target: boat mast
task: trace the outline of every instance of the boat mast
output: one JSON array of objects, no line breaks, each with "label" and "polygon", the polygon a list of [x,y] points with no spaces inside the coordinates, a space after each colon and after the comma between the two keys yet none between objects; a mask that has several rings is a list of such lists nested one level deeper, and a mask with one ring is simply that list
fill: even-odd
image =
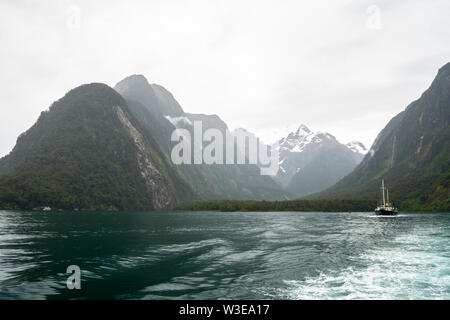
[{"label": "boat mast", "polygon": [[387,197],[387,202],[389,205],[389,193],[387,188],[386,187]]},{"label": "boat mast", "polygon": [[385,188],[384,183],[384,179],[382,179],[382,188],[381,186],[382,194],[382,204],[384,207],[386,203],[385,200],[385,194],[384,192]]}]

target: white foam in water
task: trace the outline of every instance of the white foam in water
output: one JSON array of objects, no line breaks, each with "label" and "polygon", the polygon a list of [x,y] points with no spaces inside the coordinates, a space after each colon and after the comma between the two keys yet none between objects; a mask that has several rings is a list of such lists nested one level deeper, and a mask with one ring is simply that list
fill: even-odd
[{"label": "white foam in water", "polygon": [[279,291],[279,297],[289,299],[450,299],[450,257],[448,253],[448,243],[443,238],[437,239],[419,233],[419,234],[404,235],[397,238],[394,243],[399,245],[388,248],[374,249],[357,257],[356,265],[362,265],[367,267],[357,269],[353,267],[322,273],[316,277],[307,278],[303,281],[295,280],[284,280],[287,288]]}]

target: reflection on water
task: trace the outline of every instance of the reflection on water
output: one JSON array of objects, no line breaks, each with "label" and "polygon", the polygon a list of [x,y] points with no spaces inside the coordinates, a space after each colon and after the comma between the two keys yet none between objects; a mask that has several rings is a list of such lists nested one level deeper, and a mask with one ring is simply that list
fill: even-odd
[{"label": "reflection on water", "polygon": [[[0,299],[199,299],[365,299],[414,299],[450,299],[450,217],[444,213],[422,214],[401,214],[395,217],[380,217],[365,213],[221,213],[175,212],[84,213],[76,212],[12,212],[0,211]],[[67,290],[65,269],[70,265],[80,265],[82,290]]]}]

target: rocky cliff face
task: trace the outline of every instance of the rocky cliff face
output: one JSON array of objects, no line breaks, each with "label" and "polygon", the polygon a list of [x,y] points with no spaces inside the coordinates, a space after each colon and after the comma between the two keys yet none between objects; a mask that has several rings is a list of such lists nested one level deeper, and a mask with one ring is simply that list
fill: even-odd
[{"label": "rocky cliff face", "polygon": [[168,192],[165,179],[154,165],[153,165],[148,153],[146,144],[143,136],[132,124],[120,106],[115,107],[119,119],[135,143],[136,147],[138,166],[141,174],[145,181],[148,191],[149,196],[152,200],[153,208],[157,210],[171,208],[175,202],[173,196]]}]

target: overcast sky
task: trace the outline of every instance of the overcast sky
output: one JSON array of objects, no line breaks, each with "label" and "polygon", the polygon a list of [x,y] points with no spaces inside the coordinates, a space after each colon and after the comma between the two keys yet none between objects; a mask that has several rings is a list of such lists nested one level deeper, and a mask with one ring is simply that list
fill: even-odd
[{"label": "overcast sky", "polygon": [[85,1],[33,1],[1,0],[0,8],[0,156],[7,154],[13,147],[17,137],[34,123],[41,112],[71,89],[84,83],[103,82],[111,86],[130,74],[144,74],[151,83],[161,84],[173,93],[186,112],[217,114],[232,128],[243,127],[263,137],[266,142],[271,142],[303,122],[313,130],[330,132],[342,142],[360,140],[369,148],[377,134],[393,116],[402,110],[428,87],[440,66],[450,61],[450,1],[397,0],[377,1],[221,0]]}]

